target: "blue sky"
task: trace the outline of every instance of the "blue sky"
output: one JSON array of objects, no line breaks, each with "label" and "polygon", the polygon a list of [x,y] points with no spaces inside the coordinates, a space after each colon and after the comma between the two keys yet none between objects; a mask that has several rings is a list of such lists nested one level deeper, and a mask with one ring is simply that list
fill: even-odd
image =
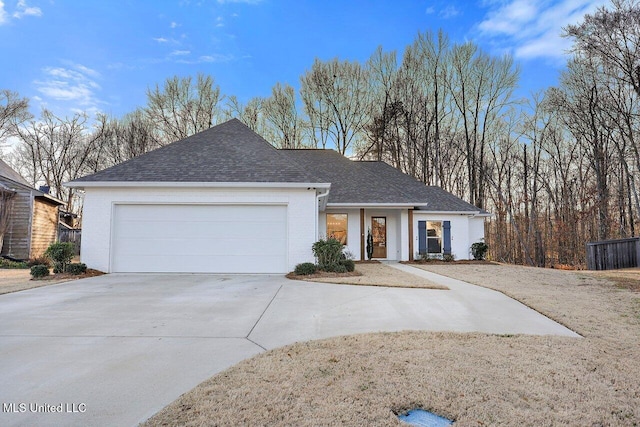
[{"label": "blue sky", "polygon": [[510,52],[522,68],[520,96],[556,84],[559,71],[565,66],[568,41],[559,37],[562,26],[582,20],[582,16],[609,2],[602,0],[399,0],[391,1],[285,0],[0,0],[0,89],[11,89],[31,99],[32,112],[38,114],[43,106],[62,116],[81,110],[94,114],[98,110],[118,117],[146,103],[146,89],[172,76],[195,76],[199,72],[212,75],[225,95],[236,95],[243,103],[255,96],[268,96],[275,82],[288,83],[297,88],[300,76],[311,67],[315,57],[326,60],[335,58],[366,61],[378,46],[401,53],[419,32],[444,30],[454,42],[473,41],[486,51],[495,55]]}]

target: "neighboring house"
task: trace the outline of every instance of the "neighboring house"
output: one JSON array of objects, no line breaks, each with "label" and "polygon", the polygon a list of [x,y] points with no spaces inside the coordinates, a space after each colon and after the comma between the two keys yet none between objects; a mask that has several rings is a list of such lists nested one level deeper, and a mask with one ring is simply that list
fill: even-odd
[{"label": "neighboring house", "polygon": [[310,246],[321,237],[333,236],[342,241],[357,259],[365,259],[366,234],[370,229],[374,242],[374,259],[410,260],[418,253],[452,254],[458,259],[468,259],[471,244],[484,238],[484,220],[489,214],[436,187],[428,187],[382,162],[352,161],[332,150],[278,150],[239,121],[233,120],[99,172],[70,182],[67,186],[85,190],[83,221],[82,261],[93,268],[107,272],[204,272],[227,273],[286,273],[302,262],[314,261]]},{"label": "neighboring house", "polygon": [[0,222],[0,254],[14,258],[24,260],[42,256],[49,245],[56,242],[58,229],[58,207],[64,203],[45,192],[34,189],[15,171],[4,162],[0,160]]}]

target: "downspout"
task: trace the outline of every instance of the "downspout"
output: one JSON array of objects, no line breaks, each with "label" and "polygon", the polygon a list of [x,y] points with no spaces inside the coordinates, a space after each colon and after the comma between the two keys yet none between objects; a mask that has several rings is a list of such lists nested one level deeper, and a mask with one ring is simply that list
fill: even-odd
[{"label": "downspout", "polygon": [[320,193],[316,195],[316,198],[317,202],[315,214],[316,214],[315,225],[315,240],[318,241],[319,239],[319,214],[321,203],[320,199],[322,198],[326,198],[328,197],[330,192],[330,188],[327,188],[325,192]]}]

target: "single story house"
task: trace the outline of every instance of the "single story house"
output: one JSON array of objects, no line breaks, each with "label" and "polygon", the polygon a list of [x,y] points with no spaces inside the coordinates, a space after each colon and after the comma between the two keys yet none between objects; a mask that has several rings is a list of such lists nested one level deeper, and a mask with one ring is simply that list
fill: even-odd
[{"label": "single story house", "polygon": [[8,165],[0,159],[0,255],[25,260],[42,256],[48,247],[57,240],[58,224],[58,208],[64,203],[46,192],[34,188],[19,174]]},{"label": "single story house", "polygon": [[484,238],[484,219],[490,214],[437,187],[427,186],[382,162],[352,161],[334,151],[312,149],[278,150],[235,118],[209,129],[94,174],[74,180],[65,185],[85,191],[83,219],[82,260],[90,267],[107,272],[201,272],[224,273],[284,273],[292,270],[298,263],[315,261],[310,246],[320,238],[332,236],[342,241],[355,259],[366,259],[365,243],[368,232],[372,233],[374,244],[373,258],[385,260],[411,260],[417,253],[452,254],[459,260],[470,256],[470,245]]}]

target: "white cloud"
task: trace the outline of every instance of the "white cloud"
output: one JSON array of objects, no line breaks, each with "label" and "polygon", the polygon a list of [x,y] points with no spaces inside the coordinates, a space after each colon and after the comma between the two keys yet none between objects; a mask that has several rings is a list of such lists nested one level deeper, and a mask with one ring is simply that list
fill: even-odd
[{"label": "white cloud", "polygon": [[444,19],[448,19],[456,16],[460,13],[458,9],[454,6],[453,5],[449,5],[443,9],[439,12],[439,16]]},{"label": "white cloud", "polygon": [[36,17],[42,16],[42,12],[40,8],[36,7],[28,6],[25,0],[19,0],[16,7],[16,11],[12,14],[14,18],[20,19],[25,16],[38,16]]},{"label": "white cloud", "polygon": [[504,0],[486,2],[487,12],[484,18],[477,26],[481,37],[488,39],[499,49],[509,51],[518,58],[527,59],[545,57],[555,59],[561,59],[571,44],[570,40],[563,39],[561,35],[563,27],[581,21],[585,14],[594,12],[596,8],[608,2],[607,0]]},{"label": "white cloud", "polygon": [[2,25],[8,21],[8,17],[7,13],[4,8],[4,2],[1,0],[0,1],[0,25]]},{"label": "white cloud", "polygon": [[98,104],[103,103],[96,98],[96,91],[101,89],[100,85],[93,79],[101,76],[98,72],[80,64],[69,63],[69,67],[47,67],[43,69],[43,78],[33,82],[36,88],[43,96],[43,103],[46,103],[46,98],[61,101],[71,102],[75,108],[81,107],[87,111],[96,109]]},{"label": "white cloud", "polygon": [[208,55],[202,55],[195,59],[179,59],[175,61],[183,64],[189,64],[194,65],[192,64],[213,63],[220,63],[232,61],[235,57],[230,54],[224,55],[226,54],[212,54]]},{"label": "white cloud", "polygon": [[169,40],[163,37],[156,37],[158,38],[153,38],[153,40],[159,43],[165,43],[169,42]]},{"label": "white cloud", "polygon": [[188,50],[175,50],[169,55],[176,56],[180,56],[189,55],[191,52]]},{"label": "white cloud", "polygon": [[170,28],[173,28],[171,29],[178,27],[179,25],[179,24],[175,22],[171,22],[170,24]]},{"label": "white cloud", "polygon": [[429,7],[425,10],[425,14],[429,15],[435,13],[435,7],[431,6]]},{"label": "white cloud", "polygon": [[224,27],[224,18],[222,16],[218,16],[215,21],[216,22],[215,26],[218,27]]}]

